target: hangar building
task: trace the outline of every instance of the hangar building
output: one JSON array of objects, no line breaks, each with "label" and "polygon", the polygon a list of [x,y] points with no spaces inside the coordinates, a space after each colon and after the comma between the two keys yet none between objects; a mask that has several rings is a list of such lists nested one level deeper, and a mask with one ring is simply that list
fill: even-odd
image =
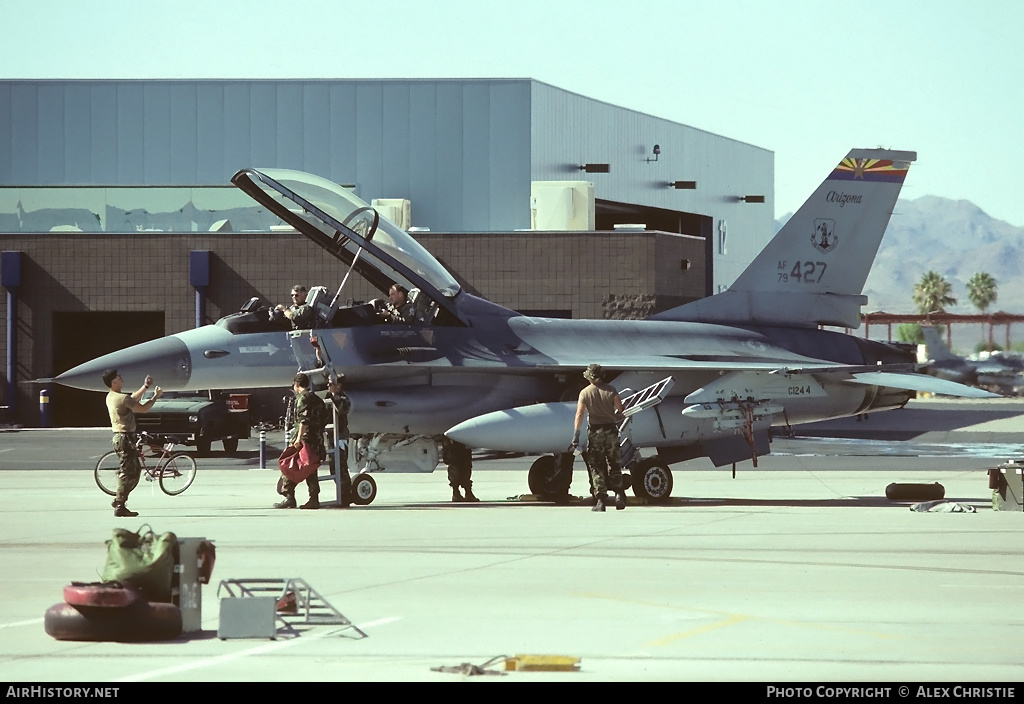
[{"label": "hangar building", "polygon": [[[243,167],[279,167],[311,172],[343,185],[412,233],[476,293],[512,309],[554,316],[619,317],[660,311],[727,287],[773,234],[773,152],[722,136],[582,96],[532,79],[417,80],[69,80],[0,82],[0,248],[4,253],[3,277],[7,382],[0,395],[9,422],[38,423],[37,388],[23,382],[51,376],[103,352],[205,323],[235,311],[252,295],[276,302],[297,282],[338,286],[341,264],[270,217],[228,182]],[[55,423],[81,424],[75,393],[57,386],[51,390]],[[190,265],[193,252],[208,252],[209,279],[197,287]]]}]

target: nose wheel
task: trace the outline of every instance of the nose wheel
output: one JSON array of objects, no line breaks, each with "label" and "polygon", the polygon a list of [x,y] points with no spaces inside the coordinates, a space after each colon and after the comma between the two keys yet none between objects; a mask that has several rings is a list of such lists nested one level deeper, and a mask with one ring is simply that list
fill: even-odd
[{"label": "nose wheel", "polygon": [[352,502],[358,505],[368,505],[375,499],[377,492],[377,487],[374,479],[369,474],[361,473],[352,478]]}]

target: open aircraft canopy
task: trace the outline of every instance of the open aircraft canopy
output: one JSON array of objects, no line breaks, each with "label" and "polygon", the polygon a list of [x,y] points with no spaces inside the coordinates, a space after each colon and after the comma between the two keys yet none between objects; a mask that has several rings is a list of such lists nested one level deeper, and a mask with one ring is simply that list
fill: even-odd
[{"label": "open aircraft canopy", "polygon": [[307,173],[286,169],[242,169],[231,178],[232,183],[347,265],[385,294],[392,284],[397,282],[428,296],[455,319],[461,320],[453,300],[460,290],[458,282],[433,256],[407,233],[385,219],[381,219],[376,211],[348,190],[326,179]]}]

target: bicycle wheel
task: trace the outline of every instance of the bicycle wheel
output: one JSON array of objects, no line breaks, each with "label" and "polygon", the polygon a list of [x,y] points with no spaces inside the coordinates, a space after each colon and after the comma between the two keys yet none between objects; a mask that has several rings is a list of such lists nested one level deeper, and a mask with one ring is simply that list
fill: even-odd
[{"label": "bicycle wheel", "polygon": [[94,479],[101,490],[108,495],[115,496],[118,485],[120,468],[120,459],[115,451],[111,451],[101,457],[97,463],[94,472]]},{"label": "bicycle wheel", "polygon": [[189,488],[193,482],[197,471],[196,461],[186,453],[177,453],[169,457],[161,466],[159,472],[159,483],[162,490],[169,495],[176,495],[180,494]]}]

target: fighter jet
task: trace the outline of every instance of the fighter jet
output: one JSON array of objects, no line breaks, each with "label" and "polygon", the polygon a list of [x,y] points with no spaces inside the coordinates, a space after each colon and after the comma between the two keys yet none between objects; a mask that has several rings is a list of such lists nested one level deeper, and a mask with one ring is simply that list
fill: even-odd
[{"label": "fighter jet", "polygon": [[928,361],[924,369],[928,373],[939,378],[991,390],[1004,395],[1018,395],[1020,390],[1024,385],[1024,367],[1019,360],[1008,356],[994,355],[985,360],[971,360],[954,354],[944,342],[938,329],[932,326],[922,326],[921,330],[925,341],[925,348]]},{"label": "fighter jet", "polygon": [[[346,190],[318,176],[282,169],[243,169],[231,182],[344,264],[336,292],[317,286],[308,297],[318,316],[312,330],[281,330],[257,299],[217,322],[105,355],[58,375],[59,384],[102,391],[101,371],[117,367],[129,388],[151,373],[165,389],[287,388],[297,369],[324,369],[311,341],[313,336],[334,371],[344,373],[353,405],[349,429],[362,437],[364,468],[432,472],[438,461],[438,441],[445,436],[470,447],[539,454],[528,479],[534,493],[554,496],[568,486],[561,461],[572,438],[576,399],[587,364],[600,363],[623,396],[672,377],[665,399],[630,418],[630,441],[637,451],[630,467],[634,493],[651,499],[667,499],[673,487],[670,465],[706,455],[716,467],[770,453],[770,428],[901,407],[919,390],[966,396],[988,396],[986,392],[918,373],[913,359],[896,347],[819,327],[859,327],[862,289],[915,152],[855,149],[848,154],[727,291],[637,321],[531,318],[467,293],[451,273],[410,236]],[[384,294],[395,281],[409,288],[413,311],[402,321],[380,321],[371,303],[349,303],[345,289],[354,274]]]}]

